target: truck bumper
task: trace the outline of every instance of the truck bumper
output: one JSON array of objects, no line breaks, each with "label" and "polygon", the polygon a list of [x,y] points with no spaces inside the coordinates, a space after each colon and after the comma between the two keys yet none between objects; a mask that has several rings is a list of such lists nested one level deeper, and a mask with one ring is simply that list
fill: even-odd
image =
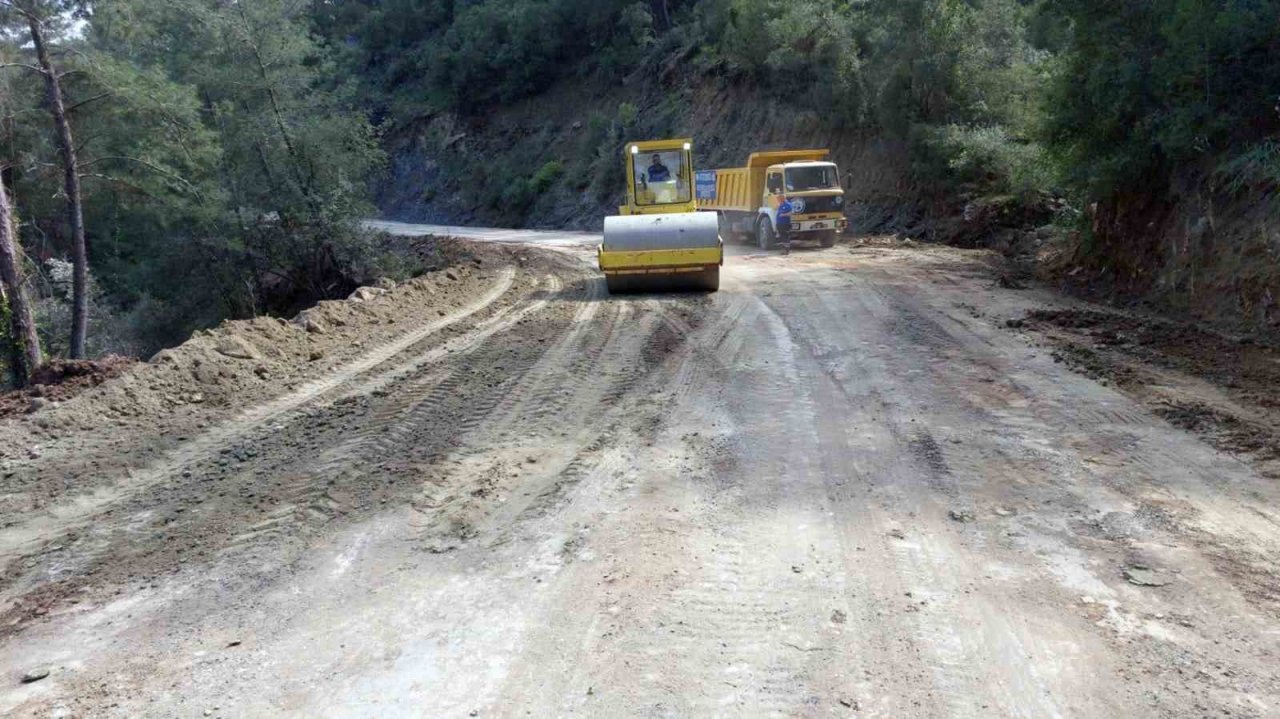
[{"label": "truck bumper", "polygon": [[847,228],[848,222],[846,218],[840,217],[841,218],[794,221],[792,222],[790,231],[793,236],[800,233],[829,231],[834,230],[838,232],[842,232]]}]

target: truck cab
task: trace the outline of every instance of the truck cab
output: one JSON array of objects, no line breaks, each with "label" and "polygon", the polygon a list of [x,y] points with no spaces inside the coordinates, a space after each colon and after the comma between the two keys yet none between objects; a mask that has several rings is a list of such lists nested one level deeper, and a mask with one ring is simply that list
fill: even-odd
[{"label": "truck cab", "polygon": [[[848,225],[844,215],[844,192],[841,186],[837,167],[834,162],[809,160],[772,165],[766,169],[761,208],[762,219],[767,216],[775,237],[784,241],[814,239],[826,248],[834,245],[837,236]],[[789,217],[780,211],[785,206],[790,210]]]}]

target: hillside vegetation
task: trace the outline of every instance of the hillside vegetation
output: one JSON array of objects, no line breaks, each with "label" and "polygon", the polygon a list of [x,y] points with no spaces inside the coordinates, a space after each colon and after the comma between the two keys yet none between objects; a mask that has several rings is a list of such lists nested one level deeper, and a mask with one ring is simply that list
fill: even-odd
[{"label": "hillside vegetation", "polygon": [[67,220],[66,157],[50,114],[48,81],[32,54],[31,19],[45,29],[78,152],[90,309],[89,351],[152,352],[222,318],[285,310],[348,291],[360,281],[415,272],[386,241],[361,234],[354,221],[371,213],[504,224],[595,226],[620,198],[619,146],[626,138],[688,134],[697,138],[700,165],[730,164],[760,146],[829,145],[848,172],[857,230],[895,229],[953,241],[1019,244],[1008,237],[1015,227],[1052,266],[1087,281],[1253,331],[1273,332],[1278,321],[1275,187],[1280,178],[1280,0],[647,0],[263,0],[249,4],[204,0],[0,0],[0,165],[12,199],[42,340],[52,355],[68,351],[76,240]]}]

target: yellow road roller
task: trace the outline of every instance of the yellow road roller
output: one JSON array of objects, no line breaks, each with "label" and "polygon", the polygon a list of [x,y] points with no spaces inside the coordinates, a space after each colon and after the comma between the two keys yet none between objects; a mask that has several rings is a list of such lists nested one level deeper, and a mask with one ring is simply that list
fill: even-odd
[{"label": "yellow road roller", "polygon": [[598,249],[599,264],[611,293],[688,290],[717,291],[723,256],[723,246],[715,213],[697,211],[693,184],[692,143],[690,139],[629,142],[623,151],[627,180],[627,204],[619,208],[619,215],[605,218],[603,242]]}]

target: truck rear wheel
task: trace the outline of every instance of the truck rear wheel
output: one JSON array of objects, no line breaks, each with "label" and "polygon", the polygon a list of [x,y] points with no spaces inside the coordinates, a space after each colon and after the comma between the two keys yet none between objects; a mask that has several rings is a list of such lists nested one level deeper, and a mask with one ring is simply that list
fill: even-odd
[{"label": "truck rear wheel", "polygon": [[824,231],[820,234],[819,241],[821,246],[825,248],[833,247],[836,243],[837,239],[837,233],[834,229],[828,231]]},{"label": "truck rear wheel", "polygon": [[756,239],[759,249],[767,251],[774,248],[776,237],[770,220],[766,217],[762,217],[757,220],[756,229]]}]

